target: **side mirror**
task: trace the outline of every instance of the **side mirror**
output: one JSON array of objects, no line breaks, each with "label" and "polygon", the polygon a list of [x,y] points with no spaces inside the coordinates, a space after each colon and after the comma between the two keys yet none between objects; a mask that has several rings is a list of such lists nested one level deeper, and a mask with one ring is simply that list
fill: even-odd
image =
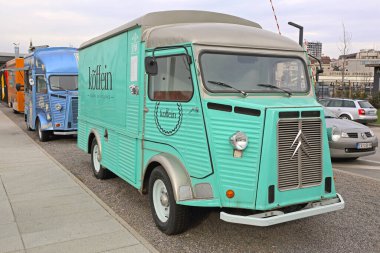
[{"label": "side mirror", "polygon": [[154,57],[146,57],[145,60],[145,69],[147,74],[152,75],[157,75],[158,71],[158,67],[157,62]]},{"label": "side mirror", "polygon": [[317,67],[316,70],[316,82],[320,81],[319,80],[319,74],[323,73],[324,72],[322,67]]},{"label": "side mirror", "polygon": [[32,87],[34,85],[34,81],[31,77],[29,80],[29,83]]}]

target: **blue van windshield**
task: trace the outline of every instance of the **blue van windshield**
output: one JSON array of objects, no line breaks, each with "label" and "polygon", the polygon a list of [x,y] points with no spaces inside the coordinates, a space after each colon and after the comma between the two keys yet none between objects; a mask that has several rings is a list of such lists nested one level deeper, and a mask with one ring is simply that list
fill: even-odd
[{"label": "blue van windshield", "polygon": [[57,91],[58,90],[77,90],[78,88],[78,76],[76,75],[56,75],[54,76],[50,76],[49,79],[50,86],[51,90]]},{"label": "blue van windshield", "polygon": [[[210,52],[201,54],[200,63],[202,70],[203,83],[208,91],[215,93],[226,93],[242,91],[249,93],[261,93],[280,92],[281,89],[291,93],[296,92],[304,93],[309,91],[309,86],[307,73],[305,64],[302,59],[295,57],[288,57],[265,55],[246,55]],[[214,85],[218,82],[228,84],[234,88],[220,85]]]}]

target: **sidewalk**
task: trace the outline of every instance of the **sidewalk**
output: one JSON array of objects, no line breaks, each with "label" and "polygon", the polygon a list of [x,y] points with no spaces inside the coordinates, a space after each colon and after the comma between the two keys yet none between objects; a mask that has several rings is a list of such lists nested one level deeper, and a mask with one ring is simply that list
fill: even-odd
[{"label": "sidewalk", "polygon": [[53,158],[34,142],[18,127],[0,111],[0,252],[151,252],[156,252],[154,248],[138,234],[80,182],[75,178]]}]

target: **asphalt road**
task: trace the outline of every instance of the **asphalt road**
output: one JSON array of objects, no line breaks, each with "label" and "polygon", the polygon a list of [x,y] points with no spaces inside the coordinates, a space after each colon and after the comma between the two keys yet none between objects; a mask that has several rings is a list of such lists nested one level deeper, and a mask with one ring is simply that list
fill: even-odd
[{"label": "asphalt road", "polygon": [[192,225],[188,231],[180,235],[174,236],[167,236],[163,234],[156,228],[152,219],[147,196],[140,195],[137,190],[118,178],[101,181],[93,178],[90,163],[90,155],[83,152],[76,147],[76,139],[69,137],[59,137],[45,143],[39,143],[35,132],[27,131],[23,119],[23,115],[13,114],[12,110],[0,104],[0,109],[50,154],[61,163],[85,184],[119,215],[161,252],[367,252],[380,252],[380,181],[335,170],[336,189],[346,201],[346,208],[340,211],[264,228],[232,224],[220,221],[218,209],[194,208],[192,212]]}]

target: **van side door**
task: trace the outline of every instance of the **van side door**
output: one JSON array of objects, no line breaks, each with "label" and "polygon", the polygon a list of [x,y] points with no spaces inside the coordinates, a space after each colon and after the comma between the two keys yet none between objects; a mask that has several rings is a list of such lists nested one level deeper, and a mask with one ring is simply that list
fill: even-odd
[{"label": "van side door", "polygon": [[[213,172],[211,162],[208,142],[200,100],[199,88],[197,81],[195,68],[193,63],[188,64],[186,52],[183,48],[174,48],[157,51],[155,53],[158,69],[157,75],[149,75],[147,79],[147,88],[145,122],[145,141],[151,141],[153,147],[155,143],[168,146],[168,150],[175,150],[177,154],[174,154],[183,164],[191,177],[198,178],[205,178]],[[188,48],[188,52],[191,52],[191,48]]]}]

